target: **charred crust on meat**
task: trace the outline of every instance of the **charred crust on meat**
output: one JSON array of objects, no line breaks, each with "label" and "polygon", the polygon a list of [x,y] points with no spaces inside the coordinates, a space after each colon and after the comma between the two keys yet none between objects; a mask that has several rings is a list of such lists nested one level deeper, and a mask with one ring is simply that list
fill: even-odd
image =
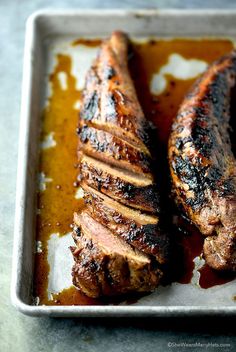
[{"label": "charred crust on meat", "polygon": [[93,260],[89,260],[89,262],[90,270],[94,273],[98,272],[100,268],[100,267],[96,261],[92,259]]},{"label": "charred crust on meat", "polygon": [[156,184],[154,183],[148,186],[144,186],[140,187],[130,182],[124,180],[118,176],[112,175],[101,169],[97,168],[90,160],[89,164],[83,160],[81,166],[81,174],[84,180],[86,180],[87,184],[101,192],[109,195],[118,199],[123,203],[154,213],[159,213],[159,202],[160,204],[159,196]]},{"label": "charred crust on meat", "polygon": [[91,144],[91,145],[96,151],[103,152],[109,147],[109,144],[104,138],[101,143],[97,137],[97,134],[95,130],[90,128],[86,125],[84,125],[79,129],[78,134],[79,136],[81,141],[84,143],[88,142],[88,140]]},{"label": "charred crust on meat", "polygon": [[76,237],[80,237],[81,235],[81,230],[78,226],[74,226],[74,230]]},{"label": "charred crust on meat", "polygon": [[75,213],[74,220],[75,224],[72,236],[78,248],[73,251],[75,263],[72,272],[74,285],[90,296],[95,297],[138,291],[142,292],[153,290],[159,282],[162,272],[159,267],[167,262],[169,243],[168,236],[161,231],[159,223],[159,197],[153,169],[153,151],[155,147],[156,135],[154,125],[147,121],[139,104],[133,83],[128,71],[128,62],[131,48],[125,35],[120,32],[115,32],[111,39],[103,42],[97,58],[88,73],[84,91],[78,131],[79,140],[78,149],[78,157],[80,162],[81,186],[84,192],[85,208],[79,213]]},{"label": "charred crust on meat", "polygon": [[215,269],[222,270],[228,269],[236,270],[235,260],[236,254],[235,246],[236,242],[236,173],[236,162],[230,139],[230,117],[233,118],[235,114],[232,102],[232,95],[236,85],[236,52],[234,51],[212,64],[203,75],[199,78],[186,96],[174,121],[169,141],[169,161],[175,194],[177,202],[203,234],[208,236],[204,244],[204,252],[207,263]]},{"label": "charred crust on meat", "polygon": [[107,108],[106,112],[107,120],[109,121],[111,119],[113,120],[117,115],[117,108],[116,110],[117,103],[116,98],[114,94],[115,93],[108,93],[107,96],[107,102],[106,106]]},{"label": "charred crust on meat", "polygon": [[[92,249],[88,249],[88,242],[91,241],[90,236],[84,234],[79,244],[81,248],[79,254],[75,258],[75,263],[72,272],[74,285],[92,297],[97,297],[101,295],[110,295],[123,293],[138,290],[144,291],[149,289],[154,289],[161,275],[161,273],[158,266],[153,265],[152,260],[147,259],[143,262],[144,257],[130,247],[123,247],[126,251],[122,254],[118,251],[117,253],[112,251],[112,246],[114,246],[114,240],[109,251],[107,246],[105,250],[96,244],[99,239],[99,230],[96,235],[96,222],[89,223],[94,227],[91,229],[92,235],[95,240],[93,246],[89,245]],[[104,235],[108,236],[107,239],[113,236],[111,232],[103,227]],[[82,233],[84,228],[82,224]],[[88,227],[86,231],[90,230]],[[141,261],[138,260],[139,257]]]},{"label": "charred crust on meat", "polygon": [[194,191],[194,196],[189,198],[185,197],[185,203],[193,208],[195,211],[201,207],[204,203],[206,199],[205,191],[208,189],[218,192],[221,196],[229,194],[233,191],[233,187],[230,180],[226,180],[221,186],[219,183],[222,177],[222,170],[217,167],[211,166],[212,167],[202,165],[201,159],[197,158],[196,157],[194,162],[186,156],[183,160],[182,156],[176,156],[172,162],[172,167],[174,172],[178,177],[184,184],[188,185],[190,191]]},{"label": "charred crust on meat", "polygon": [[229,177],[228,179],[224,180],[219,190],[218,191],[219,196],[231,196],[235,194],[235,179],[234,181],[233,177]]},{"label": "charred crust on meat", "polygon": [[[182,119],[191,114],[194,116],[190,135],[184,138],[180,136],[175,138],[175,146],[179,153],[183,151],[186,143],[188,143],[188,147],[194,147],[203,158],[211,158],[214,153],[218,153],[223,155],[223,145],[219,145],[219,143],[215,136],[215,127],[220,132],[225,144],[230,144],[229,138],[222,135],[227,129],[221,127],[226,125],[225,116],[227,109],[225,106],[229,88],[228,87],[226,76],[229,72],[220,72],[208,87],[207,91],[201,102],[202,106],[195,106],[189,105],[188,109],[184,110],[180,110],[180,112],[172,126],[172,130],[179,136],[184,129],[184,123],[182,123]],[[192,206],[194,204],[200,206],[204,201],[203,190],[202,185],[215,191],[219,190],[219,194],[224,195],[229,194],[233,189],[232,183],[228,180],[224,182],[220,186],[220,181],[223,175],[222,173],[223,165],[215,166],[209,163],[207,167],[203,167],[200,158],[194,158],[194,161],[185,157],[173,153],[173,158],[172,162],[173,172],[177,174],[181,181],[188,185],[190,189],[195,191],[195,197],[187,200],[187,203]],[[195,97],[198,92],[198,84],[202,81],[199,79],[196,83],[190,94],[187,94],[186,101],[190,100]],[[197,183],[201,184],[201,193]],[[215,123],[212,125],[212,118],[214,118]],[[208,116],[211,111],[211,117]],[[200,193],[200,197],[196,195]]]},{"label": "charred crust on meat", "polygon": [[206,126],[201,126],[203,125],[203,121],[199,119],[197,119],[192,129],[192,134],[190,138],[189,136],[189,141],[193,143],[194,145],[204,157],[210,157],[212,150],[212,146],[213,146],[215,142],[215,138],[213,133],[211,129]]},{"label": "charred crust on meat", "polygon": [[99,99],[98,95],[96,91],[93,91],[91,95],[87,97],[84,101],[83,109],[81,110],[80,117],[85,120],[90,121],[91,121],[98,110]]},{"label": "charred crust on meat", "polygon": [[84,125],[79,129],[78,134],[82,143],[84,144],[89,143],[91,148],[96,152],[105,153],[110,160],[121,160],[130,164],[130,166],[140,167],[140,169],[147,173],[152,169],[152,158],[148,155],[119,138],[109,133],[92,128],[86,125]]},{"label": "charred crust on meat", "polygon": [[115,77],[116,76],[116,72],[114,68],[111,66],[106,66],[105,70],[104,71],[104,78],[109,80]]},{"label": "charred crust on meat", "polygon": [[116,230],[116,231],[124,240],[132,245],[137,248],[139,248],[148,253],[159,258],[160,261],[165,261],[168,256],[168,251],[169,243],[168,236],[161,231],[158,224],[149,224],[141,225],[125,216],[120,214],[117,210],[109,207],[103,203],[102,198],[88,192],[84,191],[84,196],[85,202],[89,205],[88,210],[93,218],[109,228],[114,229],[114,225]]},{"label": "charred crust on meat", "polygon": [[184,147],[186,143],[192,142],[192,137],[188,136],[190,137],[178,138],[176,138],[175,142],[175,146],[177,149],[177,150],[181,151]]}]

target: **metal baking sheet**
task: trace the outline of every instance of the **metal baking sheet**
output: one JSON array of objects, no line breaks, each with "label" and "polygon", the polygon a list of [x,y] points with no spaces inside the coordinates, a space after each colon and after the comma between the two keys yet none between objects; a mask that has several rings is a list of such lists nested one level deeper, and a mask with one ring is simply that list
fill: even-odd
[{"label": "metal baking sheet", "polygon": [[[40,122],[41,110],[48,92],[45,79],[53,60],[53,51],[66,52],[68,43],[76,38],[85,37],[101,37],[108,36],[113,30],[121,28],[132,36],[141,38],[155,36],[159,38],[176,37],[219,37],[236,38],[236,12],[230,11],[179,11],[175,10],[157,11],[81,11],[48,11],[38,12],[32,15],[27,22],[22,95],[21,124],[20,131],[15,226],[12,281],[12,302],[23,313],[34,316],[46,315],[51,316],[84,316],[93,317],[97,316],[106,317],[163,316],[236,315],[236,303],[232,300],[236,293],[235,281],[205,290],[198,287],[194,283],[185,285],[176,283],[165,287],[160,287],[153,293],[140,299],[136,303],[129,305],[124,304],[103,306],[35,306],[32,294],[35,241],[35,233],[37,173]],[[54,280],[52,272],[51,277],[51,285],[61,287],[59,283]]]}]

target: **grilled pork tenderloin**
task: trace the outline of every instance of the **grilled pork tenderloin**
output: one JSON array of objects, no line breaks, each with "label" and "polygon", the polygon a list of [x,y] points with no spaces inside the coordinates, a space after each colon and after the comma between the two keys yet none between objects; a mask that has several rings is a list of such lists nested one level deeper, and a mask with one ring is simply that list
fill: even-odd
[{"label": "grilled pork tenderloin", "polygon": [[212,268],[219,270],[236,270],[236,161],[232,149],[230,138],[230,128],[229,123],[232,100],[232,93],[236,85],[236,52],[234,51],[214,62],[196,82],[185,98],[173,123],[172,130],[169,140],[169,162],[175,196],[178,203],[190,219],[206,237],[204,244],[204,253],[206,261]]},{"label": "grilled pork tenderloin", "polygon": [[86,294],[93,297],[118,294],[134,291],[152,291],[160,281],[161,273],[160,266],[166,263],[169,252],[169,238],[160,228],[159,223],[160,213],[158,192],[153,169],[152,137],[153,127],[146,119],[137,98],[134,86],[128,70],[128,50],[129,42],[127,36],[120,32],[114,32],[110,38],[102,43],[99,53],[87,75],[83,97],[78,129],[79,142],[78,147],[78,154],[80,169],[81,185],[84,191],[85,209],[81,214],[75,214],[74,220],[75,224],[73,235],[76,245],[72,250],[75,260],[75,264],[73,268],[73,283]]}]

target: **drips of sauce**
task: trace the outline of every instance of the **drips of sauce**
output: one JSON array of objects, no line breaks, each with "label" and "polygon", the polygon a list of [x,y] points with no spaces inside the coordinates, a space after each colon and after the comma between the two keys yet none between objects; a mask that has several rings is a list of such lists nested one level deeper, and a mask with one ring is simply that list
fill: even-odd
[{"label": "drips of sauce", "polygon": [[[50,78],[52,94],[44,111],[43,117],[42,140],[53,131],[53,137],[56,143],[54,147],[42,150],[41,154],[39,171],[44,173],[46,177],[50,178],[51,182],[46,183],[46,190],[38,193],[37,238],[42,244],[43,251],[36,254],[34,295],[40,298],[40,304],[53,305],[76,305],[115,304],[125,300],[124,298],[101,300],[89,298],[73,287],[64,290],[58,294],[53,294],[50,301],[47,290],[49,267],[47,260],[47,241],[52,233],[64,234],[70,232],[74,211],[77,211],[83,207],[83,201],[75,198],[77,182],[77,157],[76,153],[77,145],[76,129],[78,117],[78,110],[75,106],[76,102],[80,100],[81,92],[76,89],[75,79],[71,74],[71,60],[69,56],[63,55],[57,55],[57,64]],[[157,172],[160,176],[161,189],[169,193],[168,167],[166,158],[167,144],[171,123],[186,92],[195,79],[180,80],[166,74],[167,86],[164,92],[158,96],[150,95],[150,83],[153,74],[159,71],[160,67],[166,63],[170,54],[177,53],[188,59],[195,58],[209,63],[233,49],[233,43],[229,40],[152,40],[145,43],[134,43],[134,57],[130,63],[131,73],[134,80],[140,102],[146,115],[157,127],[157,138],[159,142],[157,153],[158,158]],[[170,275],[170,281],[176,281],[182,283],[190,283],[194,266],[193,259],[197,256],[201,255],[203,238],[196,228],[180,217],[172,203],[165,195],[167,209],[172,209],[168,214],[168,223],[170,218],[175,218],[173,230],[176,241],[176,258],[179,269]],[[212,270],[205,264],[200,270],[200,286],[206,288],[233,280],[233,277],[224,278]],[[81,44],[94,47],[100,44],[100,40],[88,40],[78,39],[71,44],[75,46]],[[62,71],[66,79],[67,89],[63,89],[58,76]],[[128,302],[133,303],[132,297]],[[162,170],[161,174],[158,170]]]},{"label": "drips of sauce", "polygon": [[[75,195],[76,189],[74,185],[77,179],[77,157],[76,152],[77,142],[76,129],[78,117],[78,111],[74,109],[74,103],[80,99],[80,92],[75,90],[75,78],[71,76],[71,60],[68,56],[58,55],[57,60],[57,64],[53,73],[50,77],[50,81],[53,92],[43,113],[42,141],[53,130],[56,143],[54,147],[41,150],[40,169],[46,176],[52,178],[51,182],[46,183],[46,190],[38,193],[38,205],[39,213],[37,216],[37,239],[42,242],[43,251],[36,254],[35,273],[35,295],[39,297],[41,304],[49,304],[47,291],[49,267],[47,259],[47,241],[51,233],[56,233],[65,234],[71,231],[71,224],[73,220],[73,212],[83,206],[83,201],[75,199]],[[59,72],[65,72],[67,81],[67,90],[62,89],[58,76]]]},{"label": "drips of sauce", "polygon": [[225,284],[235,279],[236,277],[235,273],[231,273],[223,272],[225,273],[218,272],[209,267],[206,263],[202,268],[199,269],[200,275],[199,283],[200,287],[207,289],[216,285],[220,285]]},{"label": "drips of sauce", "polygon": [[113,297],[105,297],[98,299],[90,298],[72,286],[71,288],[65,289],[59,293],[57,294],[53,294],[52,296],[52,300],[48,301],[47,305],[105,305],[109,304],[116,305],[120,304],[121,302],[131,304],[135,303],[139,300],[138,299],[144,296],[144,294],[134,294],[124,295]]},{"label": "drips of sauce", "polygon": [[72,42],[72,46],[83,45],[91,47],[96,47],[100,45],[101,44],[101,40],[99,39],[88,39],[84,38],[86,39],[77,39]]}]

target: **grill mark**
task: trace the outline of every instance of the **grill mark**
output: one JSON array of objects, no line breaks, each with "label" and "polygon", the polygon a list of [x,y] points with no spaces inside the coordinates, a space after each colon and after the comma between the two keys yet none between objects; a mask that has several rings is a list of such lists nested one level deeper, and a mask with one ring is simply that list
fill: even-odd
[{"label": "grill mark", "polygon": [[[199,106],[194,106],[199,89],[198,86],[201,82],[201,77],[196,83],[191,92],[187,96],[188,108],[180,111],[172,127],[172,131],[175,135],[174,144],[176,151],[173,150],[171,165],[174,173],[178,176],[179,180],[188,186],[190,190],[194,192],[194,197],[188,198],[184,197],[184,201],[193,208],[194,211],[199,209],[203,205],[206,200],[205,192],[209,189],[217,193],[221,197],[231,195],[235,190],[235,186],[232,178],[223,179],[224,171],[226,167],[225,162],[225,153],[232,155],[230,139],[228,134],[229,128],[228,124],[229,116],[229,109],[228,105],[229,95],[229,76],[233,74],[235,80],[235,69],[231,68],[236,64],[231,62],[232,67],[219,73],[213,81],[209,84],[203,97],[199,102]],[[181,133],[185,130],[185,118],[192,119],[192,125],[188,136],[181,137]],[[186,143],[188,148],[195,150],[195,155],[191,158],[186,157],[185,150]],[[217,156],[217,165],[212,165],[212,159]],[[182,198],[185,192],[182,192]]]},{"label": "grill mark", "polygon": [[[112,160],[117,161],[121,161],[126,162],[132,166],[140,167],[141,170],[145,173],[149,173],[152,168],[152,164],[153,160],[149,155],[146,155],[138,149],[134,147],[127,142],[125,142],[119,138],[107,132],[107,135],[104,131],[103,135],[99,134],[99,132],[103,132],[102,130],[98,130],[90,127],[86,125],[84,125],[76,130],[82,143],[83,144],[90,143],[91,147],[95,152],[106,153],[106,157],[110,159],[109,163],[112,165]],[[114,137],[111,141],[108,139]],[[86,153],[86,149],[82,151]],[[85,148],[81,145],[83,150]],[[125,168],[125,165],[122,166]]]},{"label": "grill mark", "polygon": [[104,70],[104,77],[105,81],[107,79],[109,80],[114,78],[117,74],[115,70],[112,66],[108,65],[110,66],[106,66]]},{"label": "grill mark", "polygon": [[88,95],[84,100],[84,104],[80,114],[80,118],[86,121],[90,121],[94,118],[95,114],[99,111],[99,97],[97,91],[95,90],[92,94]]}]

